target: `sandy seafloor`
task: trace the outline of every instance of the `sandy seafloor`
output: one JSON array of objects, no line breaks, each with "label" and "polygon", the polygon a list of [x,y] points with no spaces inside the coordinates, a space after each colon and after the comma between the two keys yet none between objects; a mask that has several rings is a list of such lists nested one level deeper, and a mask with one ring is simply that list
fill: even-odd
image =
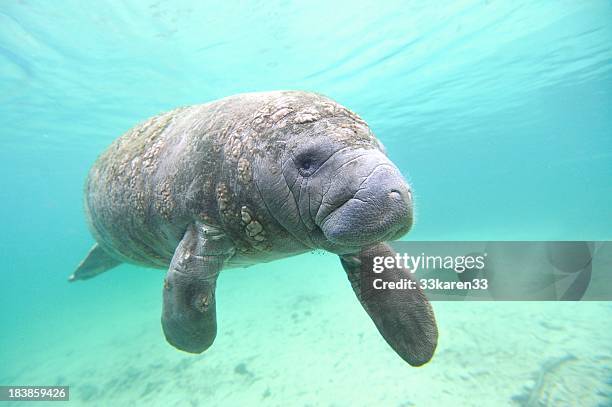
[{"label": "sandy seafloor", "polygon": [[84,291],[93,301],[68,305],[57,317],[47,315],[18,333],[20,340],[10,347],[10,369],[2,369],[1,383],[71,386],[71,402],[60,404],[114,406],[152,405],[167,406],[213,406],[288,405],[307,406],[382,405],[386,406],[531,405],[612,406],[612,304],[601,302],[434,302],[441,340],[433,360],[422,368],[411,368],[388,347],[355,298],[334,255],[316,253],[245,269],[224,271],[218,283],[218,336],[212,348],[197,357],[176,350],[166,343],[159,323],[163,272],[124,266],[94,280],[73,285],[71,289]]}]

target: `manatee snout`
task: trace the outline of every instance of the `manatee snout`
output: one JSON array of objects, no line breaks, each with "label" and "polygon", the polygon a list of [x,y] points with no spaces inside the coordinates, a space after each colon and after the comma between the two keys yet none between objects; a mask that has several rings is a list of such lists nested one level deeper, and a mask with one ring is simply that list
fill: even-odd
[{"label": "manatee snout", "polygon": [[[320,227],[326,238],[333,243],[345,246],[359,246],[387,240],[395,240],[408,232],[412,225],[413,217],[413,206],[411,190],[407,183],[397,168],[384,157],[373,157],[378,158],[379,162],[374,161],[373,167],[365,177],[353,178],[359,180],[357,187],[349,188],[351,194],[338,195],[336,206],[321,222]],[[340,177],[350,177],[352,174],[339,174]]]}]

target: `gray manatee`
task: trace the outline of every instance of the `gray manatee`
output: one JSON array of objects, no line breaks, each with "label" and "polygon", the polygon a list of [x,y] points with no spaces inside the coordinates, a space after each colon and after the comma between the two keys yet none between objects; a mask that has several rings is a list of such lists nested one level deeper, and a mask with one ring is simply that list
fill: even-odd
[{"label": "gray manatee", "polygon": [[[390,346],[411,365],[422,365],[431,359],[437,343],[437,327],[430,304],[420,290],[374,290],[372,284],[372,259],[376,256],[395,256],[394,252],[386,242],[406,234],[412,225],[412,200],[410,188],[364,121],[350,110],[319,94],[299,91],[277,91],[236,95],[206,104],[179,108],[152,118],[137,126],[116,140],[97,160],[89,172],[84,191],[86,216],[90,230],[97,242],[70,277],[71,281],[91,278],[124,262],[168,270],[163,287],[162,325],[167,340],[174,346],[187,352],[200,353],[210,347],[216,336],[215,288],[218,274],[223,268],[242,267],[321,249],[337,254],[360,302]],[[392,282],[412,278],[407,271],[393,269],[376,276]]]}]

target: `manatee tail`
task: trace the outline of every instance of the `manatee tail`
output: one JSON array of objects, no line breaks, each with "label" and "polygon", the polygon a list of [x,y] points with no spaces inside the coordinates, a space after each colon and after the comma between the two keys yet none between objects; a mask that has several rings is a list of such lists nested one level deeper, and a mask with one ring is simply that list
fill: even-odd
[{"label": "manatee tail", "polygon": [[69,276],[68,280],[71,282],[78,280],[85,280],[94,277],[119,265],[121,261],[115,259],[106,252],[96,243],[89,251],[84,260],[82,260],[73,274]]}]

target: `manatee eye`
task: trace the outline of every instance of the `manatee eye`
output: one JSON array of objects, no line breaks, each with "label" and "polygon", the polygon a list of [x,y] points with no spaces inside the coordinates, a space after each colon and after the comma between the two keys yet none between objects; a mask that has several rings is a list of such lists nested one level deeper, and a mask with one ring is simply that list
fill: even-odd
[{"label": "manatee eye", "polygon": [[298,157],[296,163],[298,168],[298,172],[299,172],[301,176],[306,177],[310,176],[316,170],[316,166],[314,160],[308,156]]}]

